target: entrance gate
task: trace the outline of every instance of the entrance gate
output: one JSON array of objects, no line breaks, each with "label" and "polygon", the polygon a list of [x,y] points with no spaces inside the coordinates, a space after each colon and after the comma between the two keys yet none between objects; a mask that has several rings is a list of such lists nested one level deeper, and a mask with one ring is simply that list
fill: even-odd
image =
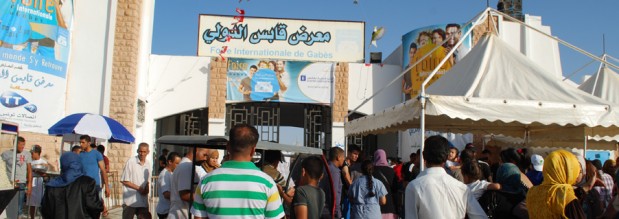
[{"label": "entrance gate", "polygon": [[[250,103],[241,103],[227,104],[226,109],[226,132],[227,136],[231,127],[237,124],[249,124],[255,126],[258,130],[261,141],[269,141],[280,142],[281,125],[296,127],[303,127],[304,146],[326,149],[330,148],[331,144],[331,108],[327,106],[308,104],[285,103],[269,102],[252,102]],[[288,118],[289,121],[282,121],[282,118]],[[297,120],[303,117],[303,121]],[[285,111],[285,115],[281,113]]]}]

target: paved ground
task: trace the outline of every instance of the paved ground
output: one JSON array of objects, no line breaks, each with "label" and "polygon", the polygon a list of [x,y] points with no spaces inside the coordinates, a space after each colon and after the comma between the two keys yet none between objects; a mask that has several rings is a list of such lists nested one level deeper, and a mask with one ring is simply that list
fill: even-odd
[{"label": "paved ground", "polygon": [[108,215],[107,217],[103,217],[101,218],[116,219],[121,219],[122,217],[122,209],[121,207],[117,207],[108,211]]}]

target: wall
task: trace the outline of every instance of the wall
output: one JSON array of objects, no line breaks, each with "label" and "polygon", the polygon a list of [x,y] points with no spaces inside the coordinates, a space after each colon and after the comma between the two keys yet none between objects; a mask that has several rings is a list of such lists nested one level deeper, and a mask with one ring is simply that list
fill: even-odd
[{"label": "wall", "polygon": [[[362,63],[350,63],[348,75],[349,79],[348,92],[348,107],[351,111],[357,107],[366,99],[379,90],[384,87],[400,73],[401,69],[400,65],[386,65],[374,64],[367,66]],[[401,81],[398,80],[378,94],[357,110],[357,112],[364,114],[372,114],[397,104],[400,102],[401,94]]]},{"label": "wall", "polygon": [[[146,102],[145,119],[143,123],[136,133],[136,142],[145,142],[152,146],[155,144],[155,130],[160,127],[155,126],[155,120],[183,112],[207,107],[208,95],[208,82],[210,58],[205,57],[181,56],[149,55],[149,65],[144,78],[140,80],[141,84],[141,98]],[[151,151],[157,150],[154,147]]]},{"label": "wall", "polygon": [[[539,33],[534,30],[525,27],[517,23],[505,20],[501,20],[499,23],[500,37],[529,58],[534,62],[550,73],[557,77],[562,78],[562,71],[559,51],[558,42]],[[541,16],[525,15],[525,23],[548,34],[551,34],[551,27],[543,25]]]},{"label": "wall", "polygon": [[68,71],[66,105],[66,111],[67,115],[72,113],[83,112],[98,113],[107,115],[109,111],[109,100],[112,70],[112,51],[114,44],[114,28],[116,21],[115,17],[116,15],[117,0],[109,0],[111,1],[74,2],[74,19],[71,43],[71,51]]}]

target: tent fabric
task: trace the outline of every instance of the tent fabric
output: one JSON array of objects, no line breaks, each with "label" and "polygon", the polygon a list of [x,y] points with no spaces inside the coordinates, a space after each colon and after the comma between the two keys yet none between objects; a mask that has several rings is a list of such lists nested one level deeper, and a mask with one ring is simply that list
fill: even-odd
[{"label": "tent fabric", "polygon": [[[511,147],[519,148],[522,147],[550,148],[583,148],[584,140],[577,141],[575,140],[553,140],[549,139],[545,140],[540,140],[530,139],[526,144],[523,138],[519,138],[500,135],[486,135],[483,140],[486,145],[504,147],[502,148]],[[617,150],[617,143],[614,141],[595,141],[590,138],[587,142],[587,150]]]},{"label": "tent fabric", "polygon": [[[560,139],[573,138],[573,134],[584,139],[584,134],[603,136],[618,132],[617,114],[606,101],[567,85],[558,78],[557,79],[493,34],[483,37],[467,56],[427,89],[426,118],[426,129],[445,132],[487,134],[491,133],[517,137],[522,137],[527,131],[531,137],[535,133],[538,139]],[[360,118],[346,123],[345,128],[346,135],[357,135],[376,134],[420,127],[421,104],[418,100],[413,99],[372,115]]]},{"label": "tent fabric", "polygon": [[601,98],[615,104],[615,105],[619,105],[619,75],[607,67],[602,67],[599,72],[594,75],[590,77],[577,88],[584,91],[588,93]]}]

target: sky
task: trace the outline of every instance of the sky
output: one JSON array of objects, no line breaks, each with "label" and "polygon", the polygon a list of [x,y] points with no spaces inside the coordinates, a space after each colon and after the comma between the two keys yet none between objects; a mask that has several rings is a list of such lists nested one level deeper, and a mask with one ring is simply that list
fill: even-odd
[{"label": "sky", "polygon": [[[358,0],[358,4],[354,4],[354,0],[322,0],[306,1],[284,0],[209,0],[158,0],[155,5],[152,54],[193,56],[197,55],[198,25],[199,14],[236,15],[236,8],[244,9],[247,16],[282,18],[360,21],[366,22],[366,44],[368,44],[374,26],[385,27],[385,36],[378,42],[378,46],[366,50],[366,57],[369,52],[382,52],[384,59],[401,44],[401,36],[417,28],[435,24],[454,23],[465,23],[486,8],[487,0],[452,0],[430,1],[400,0]],[[601,55],[603,51],[603,34],[606,42],[606,53],[619,59],[619,30],[617,26],[619,18],[615,16],[619,7],[619,0],[603,0],[589,1],[575,0],[549,1],[533,0],[523,2],[523,13],[542,17],[543,25],[550,26],[553,35],[595,55]],[[597,69],[598,63],[588,65],[585,69],[577,71],[592,60],[564,46],[560,46],[563,71],[564,77],[575,73],[570,79],[580,83],[583,75],[592,73]],[[488,1],[491,7],[496,8],[497,0]]]}]

